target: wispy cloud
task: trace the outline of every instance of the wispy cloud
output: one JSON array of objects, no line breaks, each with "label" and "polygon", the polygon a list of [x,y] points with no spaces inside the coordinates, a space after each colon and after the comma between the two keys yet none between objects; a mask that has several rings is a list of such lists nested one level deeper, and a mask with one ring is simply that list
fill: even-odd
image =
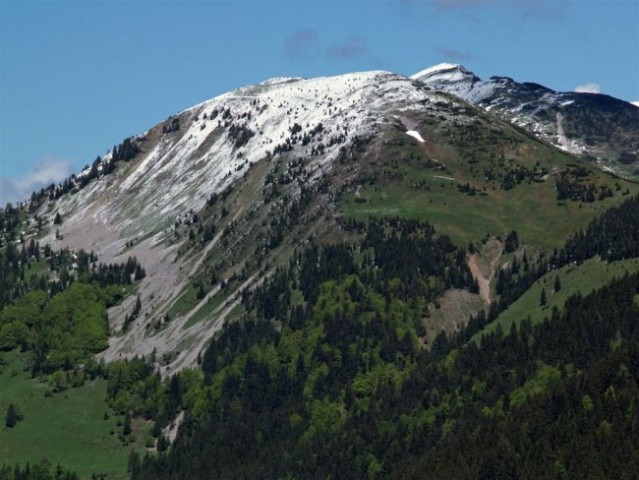
[{"label": "wispy cloud", "polygon": [[442,47],[436,47],[436,52],[442,56],[447,60],[455,61],[460,62],[476,60],[476,56],[472,53],[466,50],[462,51],[450,48]]},{"label": "wispy cloud", "polygon": [[319,46],[319,35],[315,30],[306,28],[297,30],[289,35],[284,42],[284,57],[290,60],[300,62],[309,62],[316,59]]},{"label": "wispy cloud", "polygon": [[70,160],[57,159],[47,156],[40,162],[32,166],[27,174],[23,178],[4,177],[0,177],[0,206],[4,206],[8,202],[16,203],[28,199],[32,192],[36,191],[52,183],[59,183],[70,176],[74,167]]},{"label": "wispy cloud", "polygon": [[284,57],[291,61],[301,63],[308,63],[322,60],[323,59],[331,61],[358,61],[370,57],[370,51],[366,40],[362,37],[354,35],[326,47],[326,43],[322,44],[319,33],[313,29],[304,28],[293,32],[285,38],[283,48]]},{"label": "wispy cloud", "polygon": [[600,93],[600,85],[590,82],[585,84],[581,85],[575,87],[574,91],[580,93],[593,93],[597,94]]},{"label": "wispy cloud", "polygon": [[363,38],[356,36],[348,38],[343,41],[328,48],[327,52],[328,58],[343,60],[359,60],[368,54],[369,49],[367,44]]},{"label": "wispy cloud", "polygon": [[446,10],[464,9],[478,7],[490,6],[495,5],[501,3],[507,3],[507,0],[434,0],[433,3],[437,9]]},{"label": "wispy cloud", "polygon": [[[448,10],[478,8],[497,6],[522,7],[528,11],[537,10],[541,8],[545,9],[548,5],[546,0],[433,0],[433,3],[436,8],[443,10]],[[560,1],[556,1],[552,3],[560,3]]]},{"label": "wispy cloud", "polygon": [[487,8],[498,8],[515,10],[525,17],[533,17],[546,18],[554,16],[558,14],[562,15],[567,3],[569,3],[563,0],[555,0],[551,2],[548,0],[397,0],[398,4],[404,8],[416,7],[423,5],[431,5],[435,10],[443,13],[450,12],[469,12]]}]

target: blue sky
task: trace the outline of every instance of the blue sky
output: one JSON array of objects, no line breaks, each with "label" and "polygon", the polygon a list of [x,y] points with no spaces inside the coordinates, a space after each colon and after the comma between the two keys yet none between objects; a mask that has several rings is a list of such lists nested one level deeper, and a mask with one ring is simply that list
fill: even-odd
[{"label": "blue sky", "polygon": [[0,0],[0,204],[26,198],[32,191],[77,171],[126,137],[140,133],[182,109],[232,89],[276,76],[324,76],[360,70],[382,69],[408,75],[440,62],[461,63],[483,79],[495,74],[539,83],[563,92],[582,87],[630,101],[639,101],[639,0],[231,0]]}]

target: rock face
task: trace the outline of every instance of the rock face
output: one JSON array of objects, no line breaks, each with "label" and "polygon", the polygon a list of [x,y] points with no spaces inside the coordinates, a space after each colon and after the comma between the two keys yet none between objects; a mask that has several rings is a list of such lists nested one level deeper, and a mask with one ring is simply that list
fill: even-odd
[{"label": "rock face", "polygon": [[596,163],[602,168],[627,177],[639,178],[639,108],[630,103],[602,94],[567,92],[556,92],[546,87],[533,83],[519,83],[510,78],[493,76],[487,80],[482,80],[460,65],[442,64],[422,71],[410,77],[435,89],[449,93],[468,102],[479,106],[525,129],[533,135],[562,149]]}]

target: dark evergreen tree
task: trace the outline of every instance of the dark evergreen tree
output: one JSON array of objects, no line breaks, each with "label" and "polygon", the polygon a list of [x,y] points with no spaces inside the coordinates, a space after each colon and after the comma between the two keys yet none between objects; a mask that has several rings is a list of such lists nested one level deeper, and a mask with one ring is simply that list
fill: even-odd
[{"label": "dark evergreen tree", "polygon": [[541,307],[545,307],[547,304],[547,297],[546,290],[543,288],[542,288],[540,296],[539,304]]},{"label": "dark evergreen tree", "polygon": [[21,418],[19,413],[17,409],[13,403],[10,403],[7,409],[5,416],[5,425],[9,428],[13,428]]},{"label": "dark evergreen tree", "polygon": [[132,430],[131,420],[131,416],[129,412],[127,412],[124,417],[123,426],[123,430],[122,432],[124,436],[127,436],[131,434]]},{"label": "dark evergreen tree", "polygon": [[558,274],[555,278],[553,288],[554,292],[559,292],[561,289],[561,282]]},{"label": "dark evergreen tree", "polygon": [[515,251],[519,248],[519,241],[517,232],[514,230],[508,234],[504,243],[504,249],[506,253],[511,253]]}]

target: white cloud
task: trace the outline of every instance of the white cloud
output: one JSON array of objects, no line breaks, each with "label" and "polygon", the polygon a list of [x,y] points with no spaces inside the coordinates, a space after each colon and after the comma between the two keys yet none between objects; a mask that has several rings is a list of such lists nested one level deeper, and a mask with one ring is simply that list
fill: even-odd
[{"label": "white cloud", "polygon": [[600,85],[590,82],[585,84],[575,87],[574,91],[580,93],[593,93],[597,94],[600,93]]},{"label": "white cloud", "polygon": [[51,184],[52,183],[56,184],[61,182],[70,176],[72,172],[73,166],[72,162],[69,160],[56,159],[48,156],[33,166],[32,165],[27,175],[21,178],[5,177],[0,177],[0,207],[4,207],[6,203],[10,202],[14,203],[26,200],[30,197],[31,193]]}]

